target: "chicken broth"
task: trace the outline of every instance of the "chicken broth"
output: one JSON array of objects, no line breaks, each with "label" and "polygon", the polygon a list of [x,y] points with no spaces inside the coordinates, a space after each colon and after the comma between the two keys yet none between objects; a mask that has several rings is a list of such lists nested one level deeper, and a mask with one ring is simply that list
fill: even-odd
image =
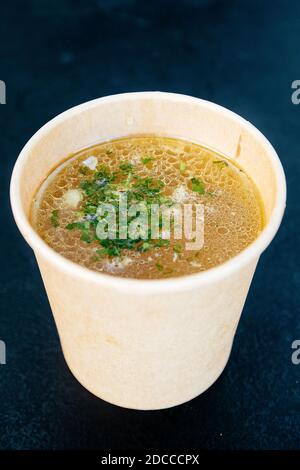
[{"label": "chicken broth", "polygon": [[[57,252],[74,262],[93,270],[116,276],[144,279],[155,279],[187,275],[212,268],[235,256],[256,239],[264,225],[264,210],[259,194],[253,182],[242,169],[226,157],[200,145],[172,138],[145,135],[128,137],[99,144],[76,153],[63,162],[44,180],[33,201],[31,216],[33,226],[45,242]],[[179,213],[182,206],[191,207],[190,215],[200,214],[202,235],[201,247],[196,244],[195,226],[193,239],[185,230],[186,212]],[[143,221],[147,215],[148,224],[141,226],[137,223],[139,212],[127,216],[125,231],[120,222],[124,210],[119,208],[123,197],[128,207],[142,204],[146,209]],[[159,207],[159,234],[150,231],[153,206]],[[129,222],[134,224],[136,237],[124,236]],[[175,235],[175,230],[179,220],[183,220],[182,237]],[[162,214],[171,213],[169,228],[165,229]],[[111,226],[115,229],[114,237],[98,236],[105,228],[111,234]],[[105,208],[113,206],[114,218],[109,219]],[[188,243],[194,246],[188,249]]]}]

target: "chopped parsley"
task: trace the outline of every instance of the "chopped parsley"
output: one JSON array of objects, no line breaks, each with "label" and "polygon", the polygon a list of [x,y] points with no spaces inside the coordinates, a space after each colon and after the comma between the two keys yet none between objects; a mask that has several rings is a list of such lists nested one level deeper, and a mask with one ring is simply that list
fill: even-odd
[{"label": "chopped parsley", "polygon": [[182,245],[179,244],[175,244],[173,247],[173,251],[176,253],[181,253],[182,251]]},{"label": "chopped parsley", "polygon": [[155,264],[156,268],[160,271],[163,271],[164,268],[162,264],[158,262]]},{"label": "chopped parsley", "polygon": [[[173,202],[163,194],[164,183],[161,180],[150,177],[143,177],[134,174],[134,166],[128,162],[120,163],[118,171],[112,172],[105,166],[98,167],[97,171],[91,172],[84,176],[80,183],[80,187],[84,195],[79,213],[74,214],[75,220],[69,222],[65,227],[68,230],[75,230],[79,232],[80,239],[87,244],[93,243],[98,244],[99,248],[95,251],[95,259],[99,259],[104,256],[113,257],[121,257],[123,250],[133,250],[137,252],[144,252],[156,247],[168,247],[171,241],[160,238],[153,240],[151,238],[151,226],[150,222],[145,235],[141,230],[138,239],[125,238],[127,239],[119,238],[120,228],[117,228],[116,239],[98,239],[96,229],[100,219],[97,215],[97,209],[101,203],[108,203],[114,205],[116,212],[116,219],[119,220],[119,197],[121,192],[126,192],[127,200],[128,205],[135,203],[144,202],[148,213],[148,220],[150,220],[151,214],[151,204],[156,203],[159,205],[172,206]],[[137,216],[132,217],[128,217],[128,223],[134,221]],[[58,214],[54,213],[52,217],[56,222]]]},{"label": "chopped parsley", "polygon": [[83,230],[82,230],[80,239],[85,242],[87,243],[91,243],[93,240],[89,232],[89,230],[85,229]]},{"label": "chopped parsley", "polygon": [[186,169],[186,163],[182,161],[180,161],[180,163],[179,167],[180,173],[184,173]]},{"label": "chopped parsley", "polygon": [[221,166],[219,167],[227,167],[229,166],[227,162],[223,160],[217,160],[212,162],[214,163],[212,164],[217,164]]},{"label": "chopped parsley", "polygon": [[164,186],[164,185],[163,181],[154,179],[150,177],[142,178],[138,176],[134,176],[136,182],[132,185],[136,190],[136,196],[137,194],[139,200],[144,199],[146,199],[146,202],[154,202],[152,201],[147,201],[147,197],[149,199],[157,198],[156,197],[160,191]]},{"label": "chopped parsley", "polygon": [[87,175],[88,174],[90,170],[89,171],[88,167],[84,166],[82,166],[79,168],[79,172],[84,175]]},{"label": "chopped parsley", "polygon": [[145,165],[146,165],[154,160],[153,159],[152,157],[145,156],[145,157],[141,159],[141,162]]},{"label": "chopped parsley", "polygon": [[152,246],[152,244],[150,242],[146,241],[139,247],[139,251],[144,252],[149,250]]},{"label": "chopped parsley", "polygon": [[158,247],[169,246],[170,244],[170,240],[166,239],[163,239],[161,238],[156,241],[155,241],[153,245],[155,246],[153,247]]},{"label": "chopped parsley", "polygon": [[51,216],[51,220],[52,226],[56,228],[59,227],[59,210],[55,209],[54,211],[53,209]]},{"label": "chopped parsley", "polygon": [[192,191],[196,192],[201,195],[205,194],[205,190],[204,183],[198,178],[195,177],[191,178],[192,187]]},{"label": "chopped parsley", "polygon": [[125,173],[132,173],[133,169],[133,165],[132,164],[128,162],[129,163],[123,163],[119,165],[120,170]]}]

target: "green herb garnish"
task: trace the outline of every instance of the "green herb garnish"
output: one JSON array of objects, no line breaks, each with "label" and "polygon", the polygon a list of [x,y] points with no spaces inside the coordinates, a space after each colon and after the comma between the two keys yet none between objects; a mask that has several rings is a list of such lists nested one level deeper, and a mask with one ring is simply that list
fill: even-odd
[{"label": "green herb garnish", "polygon": [[153,245],[155,246],[153,247],[160,247],[169,246],[170,242],[171,241],[167,239],[163,239],[161,238],[156,241],[155,241]]},{"label": "green herb garnish", "polygon": [[78,227],[76,227],[77,223],[75,222],[71,223],[68,223],[65,228],[69,230],[73,230],[73,229]]},{"label": "green herb garnish", "polygon": [[96,182],[91,182],[86,180],[82,180],[80,184],[81,190],[82,188],[87,196],[91,196],[93,194],[98,190],[98,184],[97,186]]},{"label": "green herb garnish", "polygon": [[180,163],[179,167],[180,173],[184,173],[186,169],[186,163],[182,161],[180,161]]},{"label": "green herb garnish", "polygon": [[83,230],[81,234],[81,235],[80,239],[85,242],[87,243],[91,243],[92,242],[92,238],[88,230]]},{"label": "green herb garnish", "polygon": [[145,199],[147,203],[148,202],[154,202],[146,199],[151,199],[157,197],[157,196],[160,191],[164,186],[164,185],[163,181],[154,179],[150,177],[144,178],[138,177],[140,176],[136,176],[134,177],[136,182],[133,186],[133,188],[137,190],[135,193],[139,200]]},{"label": "green herb garnish", "polygon": [[92,225],[92,222],[88,221],[84,221],[82,222],[76,222],[68,223],[65,228],[68,230],[72,230],[76,229],[81,231],[81,234],[80,239],[85,242],[87,243],[91,243],[92,241],[96,239],[95,230]]},{"label": "green herb garnish", "polygon": [[122,170],[122,172],[127,173],[132,173],[133,169],[133,165],[130,163],[123,163],[119,165],[120,170]]},{"label": "green herb garnish", "polygon": [[141,162],[145,165],[146,165],[152,161],[153,161],[153,158],[151,157],[147,157],[147,156],[143,158],[142,157]]},{"label": "green herb garnish", "polygon": [[175,244],[173,247],[173,251],[176,253],[181,253],[182,251],[182,246],[179,244]]},{"label": "green herb garnish", "polygon": [[82,175],[86,175],[88,174],[90,170],[85,166],[81,166],[79,169],[79,173],[84,174]]},{"label": "green herb garnish", "polygon": [[139,247],[139,251],[143,252],[148,251],[151,247],[151,243],[150,243],[146,241],[147,242],[145,242]]},{"label": "green herb garnish", "polygon": [[101,248],[103,249],[96,249],[96,251],[97,255],[102,256],[107,254],[107,252],[105,248]]},{"label": "green herb garnish", "polygon": [[217,160],[212,162],[214,163],[212,164],[218,164],[222,167],[227,167],[229,166],[227,162],[222,160]]},{"label": "green herb garnish", "polygon": [[[137,239],[119,239],[119,226],[115,239],[108,239],[102,240],[97,238],[96,230],[98,222],[97,211],[99,204],[104,203],[113,204],[116,210],[116,216],[119,221],[119,196],[120,192],[126,192],[128,204],[144,201],[150,216],[151,209],[150,204],[154,203],[168,205],[173,205],[172,201],[161,193],[164,184],[161,180],[150,177],[142,177],[134,174],[134,165],[128,162],[124,162],[119,165],[119,169],[113,173],[104,165],[98,167],[97,172],[90,173],[80,182],[80,186],[84,193],[84,198],[81,207],[81,212],[75,215],[80,219],[72,221],[66,225],[66,229],[79,231],[81,240],[87,243],[97,242],[100,246],[100,249],[96,251],[96,256],[120,257],[123,250],[133,250],[143,252],[152,248],[168,246],[171,241],[160,239],[154,241],[150,240],[151,232],[151,228],[148,226],[148,233],[142,235]],[[127,222],[134,221],[134,217]]]},{"label": "green herb garnish", "polygon": [[59,227],[59,210],[56,209],[52,211],[51,218],[51,222],[54,228],[55,226],[55,228]]},{"label": "green herb garnish", "polygon": [[192,191],[196,192],[201,195],[205,194],[205,190],[204,183],[198,178],[194,178],[196,177],[192,178],[191,179],[192,187]]},{"label": "green herb garnish", "polygon": [[162,264],[158,262],[155,264],[155,265],[158,270],[161,271],[164,269]]}]

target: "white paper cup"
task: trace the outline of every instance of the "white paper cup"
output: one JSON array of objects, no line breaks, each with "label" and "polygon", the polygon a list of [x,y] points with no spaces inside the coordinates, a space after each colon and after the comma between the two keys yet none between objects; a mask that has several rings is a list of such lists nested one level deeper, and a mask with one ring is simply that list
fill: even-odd
[{"label": "white paper cup", "polygon": [[[286,187],[284,172],[275,150],[262,134],[247,121],[224,108],[210,102],[182,95],[157,92],[144,92],[115,95],[94,100],[68,110],[46,124],[25,145],[16,163],[11,180],[11,202],[15,219],[22,234],[34,251],[39,265],[56,323],[66,361],[74,375],[84,387],[100,398],[123,407],[139,409],[159,409],[181,404],[202,393],[218,378],[227,363],[236,329],[259,256],[271,241],[279,227],[285,207]],[[263,198],[267,220],[266,227],[255,241],[238,255],[221,265],[203,272],[178,278],[158,280],[138,280],[115,277],[91,271],[64,258],[48,246],[33,229],[28,219],[31,201],[39,185],[56,165],[69,154],[95,143],[133,134],[149,133],[177,137],[214,148],[239,163],[254,180]]]}]

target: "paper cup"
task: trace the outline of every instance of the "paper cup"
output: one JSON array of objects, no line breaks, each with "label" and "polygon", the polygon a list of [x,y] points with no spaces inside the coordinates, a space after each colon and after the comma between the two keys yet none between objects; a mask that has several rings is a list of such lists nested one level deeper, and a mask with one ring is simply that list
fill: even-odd
[{"label": "paper cup", "polygon": [[[236,329],[259,256],[272,240],[280,224],[285,207],[286,187],[282,166],[274,149],[262,134],[247,121],[224,108],[210,102],[182,95],[157,92],[143,92],[115,95],[94,100],[68,110],[46,124],[31,138],[21,152],[14,169],[11,182],[11,202],[16,223],[36,255],[57,327],[65,359],[74,375],[84,387],[100,398],[123,407],[146,410],[167,408],[187,401],[204,392],[219,376],[227,363]],[[69,154],[96,143],[128,135],[149,133],[180,138],[214,148],[238,163],[254,180],[263,199],[267,220],[266,227],[255,241],[238,255],[221,265],[203,272],[178,278],[159,280],[138,280],[115,277],[89,270],[66,259],[49,247],[36,233],[29,222],[30,203],[39,185],[56,165]]]}]

